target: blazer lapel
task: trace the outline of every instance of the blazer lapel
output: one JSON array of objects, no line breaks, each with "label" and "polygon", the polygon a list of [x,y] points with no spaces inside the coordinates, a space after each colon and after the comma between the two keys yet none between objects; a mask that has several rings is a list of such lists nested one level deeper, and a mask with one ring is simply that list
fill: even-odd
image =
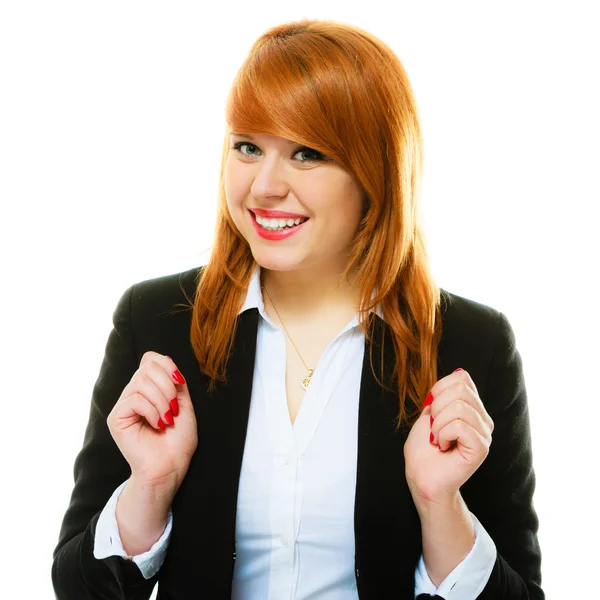
[{"label": "blazer lapel", "polygon": [[235,522],[239,479],[245,442],[253,380],[258,320],[258,309],[250,309],[239,316],[232,354],[227,369],[227,383],[218,385],[214,393],[207,392],[208,378],[198,372],[188,383],[196,412],[199,444],[184,481],[172,504],[173,522],[170,545],[178,550],[177,554],[168,553],[160,572],[169,580],[168,594],[178,598],[197,598],[202,591],[210,590],[211,598],[230,598],[235,556]]},{"label": "blazer lapel", "polygon": [[[365,340],[365,352],[363,361],[359,407],[357,477],[355,504],[355,531],[356,577],[361,598],[410,598],[414,592],[414,571],[421,553],[420,521],[406,482],[403,449],[409,431],[394,432],[394,423],[398,409],[397,393],[384,390],[373,377],[369,356],[370,346]],[[370,325],[373,329],[373,363],[377,369],[380,364],[382,344],[385,349],[384,382],[392,388],[396,387],[391,378],[395,355],[389,328],[381,318],[371,314]]]}]

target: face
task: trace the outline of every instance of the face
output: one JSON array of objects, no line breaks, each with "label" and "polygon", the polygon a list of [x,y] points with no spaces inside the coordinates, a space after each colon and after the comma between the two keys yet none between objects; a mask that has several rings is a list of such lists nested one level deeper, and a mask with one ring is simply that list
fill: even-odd
[{"label": "face", "polygon": [[363,208],[363,193],[355,178],[331,158],[305,146],[281,137],[266,135],[232,134],[229,153],[225,166],[224,181],[228,207],[234,223],[249,244],[255,261],[264,269],[287,271],[320,267],[337,269],[341,274],[347,264],[349,247],[359,226]]}]

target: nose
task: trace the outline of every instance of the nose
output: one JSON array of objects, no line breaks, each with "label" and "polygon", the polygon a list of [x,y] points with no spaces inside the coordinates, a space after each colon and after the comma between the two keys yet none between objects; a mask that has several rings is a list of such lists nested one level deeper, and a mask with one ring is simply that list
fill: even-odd
[{"label": "nose", "polygon": [[283,198],[288,194],[289,188],[285,173],[285,167],[277,156],[273,156],[269,159],[265,159],[257,164],[255,177],[251,187],[251,194],[258,199],[272,199]]}]

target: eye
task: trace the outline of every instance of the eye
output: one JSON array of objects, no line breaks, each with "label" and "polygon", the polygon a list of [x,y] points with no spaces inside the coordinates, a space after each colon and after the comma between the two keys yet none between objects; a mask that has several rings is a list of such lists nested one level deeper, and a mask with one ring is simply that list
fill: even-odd
[{"label": "eye", "polygon": [[295,150],[294,156],[298,154],[307,154],[313,156],[304,160],[299,161],[305,163],[320,161],[324,159],[324,155],[317,151],[313,149],[307,147],[303,147]]},{"label": "eye", "polygon": [[230,148],[245,156],[251,156],[255,154],[253,153],[247,154],[240,149],[244,146],[248,146],[251,149],[259,149],[254,144],[247,142],[240,142],[242,141],[234,143]]},{"label": "eye", "polygon": [[[303,158],[297,159],[302,165],[325,160],[325,156],[318,151],[305,146],[300,146],[292,153],[292,157],[299,155]],[[237,141],[231,147],[231,149],[244,156],[248,157],[257,155],[261,152],[257,145],[243,141]],[[247,147],[245,151],[241,150],[245,147]]]}]

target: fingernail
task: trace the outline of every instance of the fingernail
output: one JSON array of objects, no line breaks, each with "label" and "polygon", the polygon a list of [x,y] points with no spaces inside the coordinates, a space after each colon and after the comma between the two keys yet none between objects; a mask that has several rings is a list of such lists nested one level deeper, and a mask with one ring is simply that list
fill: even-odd
[{"label": "fingernail", "polygon": [[172,413],[175,417],[178,416],[179,412],[179,407],[177,398],[173,398],[170,402],[170,408]]},{"label": "fingernail", "polygon": [[159,419],[158,425],[160,428],[160,429],[164,431],[167,428],[162,420],[163,419]]},{"label": "fingernail", "polygon": [[172,426],[174,425],[174,420],[170,410],[169,410],[165,413],[164,417],[167,422]]},{"label": "fingernail", "polygon": [[462,368],[456,368],[454,372],[460,371],[464,370]]},{"label": "fingernail", "polygon": [[434,398],[433,397],[432,393],[430,392],[426,398],[423,405],[424,408],[428,406],[432,403]]},{"label": "fingernail", "polygon": [[434,435],[431,431],[430,436],[430,443],[433,443],[434,441]]},{"label": "fingernail", "polygon": [[434,418],[430,415],[430,427],[432,426],[434,422]]},{"label": "fingernail", "polygon": [[184,378],[178,369],[172,373],[173,380],[174,379],[177,383],[181,384],[185,384],[185,380]]}]

